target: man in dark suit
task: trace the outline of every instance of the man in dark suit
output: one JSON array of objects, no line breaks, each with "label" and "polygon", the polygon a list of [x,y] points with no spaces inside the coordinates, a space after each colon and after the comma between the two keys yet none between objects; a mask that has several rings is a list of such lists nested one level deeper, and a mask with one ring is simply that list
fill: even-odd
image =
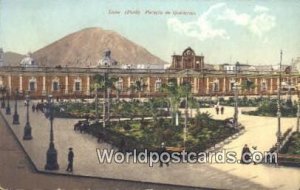
[{"label": "man in dark suit", "polygon": [[69,147],[68,160],[68,166],[66,170],[66,171],[71,172],[73,172],[73,162],[74,154],[71,147],[70,149]]}]

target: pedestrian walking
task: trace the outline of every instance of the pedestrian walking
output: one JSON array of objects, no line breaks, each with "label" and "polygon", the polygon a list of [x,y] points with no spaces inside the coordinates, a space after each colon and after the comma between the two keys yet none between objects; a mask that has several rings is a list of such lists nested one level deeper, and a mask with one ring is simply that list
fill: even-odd
[{"label": "pedestrian walking", "polygon": [[222,105],[221,107],[220,111],[221,109],[221,113],[223,116],[224,112],[224,107]]},{"label": "pedestrian walking", "polygon": [[33,104],[32,107],[32,112],[35,112],[36,108],[35,104]]},{"label": "pedestrian walking", "polygon": [[73,172],[73,162],[74,156],[73,149],[71,148],[69,148],[68,159],[68,165],[66,171],[71,172]]},{"label": "pedestrian walking", "polygon": [[216,112],[218,116],[219,113],[219,106],[216,106]]},{"label": "pedestrian walking", "polygon": [[251,162],[251,152],[247,144],[245,144],[242,150],[241,159],[241,164],[250,164]]}]

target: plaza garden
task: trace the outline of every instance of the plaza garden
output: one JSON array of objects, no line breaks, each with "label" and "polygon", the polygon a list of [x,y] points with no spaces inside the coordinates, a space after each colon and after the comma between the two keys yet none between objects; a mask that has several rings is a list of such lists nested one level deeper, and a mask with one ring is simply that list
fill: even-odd
[{"label": "plaza garden", "polygon": [[[170,79],[167,84],[161,85],[161,91],[166,95],[161,97],[141,99],[143,98],[133,98],[121,99],[118,95],[113,97],[108,97],[107,91],[117,90],[114,85],[114,79],[106,78],[97,75],[95,78],[97,82],[93,87],[94,92],[98,94],[94,100],[86,100],[62,102],[58,102],[55,107],[55,117],[70,118],[78,118],[82,119],[78,123],[74,125],[74,129],[86,134],[91,135],[98,139],[98,142],[105,142],[110,144],[124,152],[130,152],[134,150],[141,151],[147,150],[156,151],[160,149],[161,143],[164,143],[170,151],[180,151],[182,150],[199,152],[207,150],[219,143],[238,134],[244,128],[240,124],[236,127],[232,119],[219,120],[213,119],[211,115],[207,112],[200,112],[202,108],[213,107],[214,105],[225,106],[235,106],[235,98],[212,97],[196,99],[191,96],[191,85],[187,82],[177,85],[176,80]],[[275,117],[277,116],[277,99],[266,96],[248,98],[247,95],[237,98],[239,107],[255,107],[256,109],[252,111],[243,112],[244,114]],[[279,153],[283,155],[282,161],[298,165],[299,161],[299,133],[295,132],[287,131],[283,134],[286,142]],[[288,99],[280,101],[281,116],[286,117],[295,117],[297,112],[297,104]],[[139,81],[135,81],[129,90],[132,92],[140,94],[142,90],[145,86]]]},{"label": "plaza garden", "polygon": [[[216,120],[207,112],[200,113],[199,107],[206,107],[210,106],[206,102],[202,103],[198,100],[191,98],[191,87],[189,83],[185,83],[181,85],[177,85],[175,80],[170,79],[168,85],[162,85],[161,89],[167,96],[148,99],[136,99],[122,100],[117,97],[111,98],[106,98],[106,103],[100,102],[99,104],[97,99],[93,101],[63,102],[56,103],[55,109],[56,117],[72,118],[85,118],[74,126],[74,129],[91,135],[98,139],[98,142],[106,142],[116,147],[122,151],[132,151],[136,149],[141,151],[145,149],[152,150],[158,150],[162,142],[168,147],[170,147],[174,150],[181,150],[185,147],[185,151],[195,151],[197,152],[204,151],[218,143],[240,131],[242,127],[235,127],[231,120]],[[94,91],[102,94],[102,98],[108,87],[113,89],[113,79],[103,81],[103,76],[96,76],[97,83],[94,87]],[[136,82],[132,88],[133,91],[139,92],[142,87],[140,83]],[[186,109],[186,112],[181,109],[186,107],[186,99],[190,109]],[[184,134],[185,123],[185,119],[187,119],[186,126],[188,130]],[[105,128],[102,119],[105,114]]]}]

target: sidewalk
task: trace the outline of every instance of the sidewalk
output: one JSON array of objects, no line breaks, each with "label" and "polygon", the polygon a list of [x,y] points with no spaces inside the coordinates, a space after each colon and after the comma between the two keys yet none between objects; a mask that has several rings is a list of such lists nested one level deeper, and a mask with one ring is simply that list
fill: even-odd
[{"label": "sidewalk", "polygon": [[[96,152],[96,148],[112,148],[107,144],[98,144],[97,139],[87,134],[81,134],[73,131],[73,124],[78,120],[70,119],[54,119],[54,133],[55,145],[58,152],[58,162],[60,166],[60,170],[53,172],[55,173],[66,174],[65,169],[67,165],[67,155],[69,147],[73,147],[75,155],[74,162],[74,175],[119,179],[134,181],[158,183],[200,187],[227,189],[262,189],[266,188],[297,189],[300,185],[300,170],[292,168],[271,168],[263,165],[255,166],[246,166],[239,164],[174,164],[169,167],[159,168],[157,164],[152,168],[145,164],[99,164]],[[12,129],[36,166],[40,171],[44,171],[44,167],[46,162],[46,154],[49,144],[49,122],[42,113],[32,113],[30,109],[30,121],[32,128],[33,141],[22,141],[25,119],[25,106],[19,104],[20,126],[11,125]],[[253,143],[248,141],[252,138],[258,147],[265,148],[273,143],[273,137],[268,136],[269,140],[257,140],[262,137],[254,133],[259,128],[258,124],[254,124],[252,116],[241,116],[240,120],[246,127],[247,132],[243,135],[229,144],[227,148],[234,148],[239,154],[244,142]],[[290,177],[291,183],[288,185],[286,181],[274,181],[270,182],[272,178],[268,178],[269,175],[276,178],[286,174],[292,171],[294,175]],[[231,114],[229,108],[225,108],[226,115],[220,116],[213,116],[217,118],[226,117]],[[4,114],[3,110],[1,110],[7,119],[8,123],[12,123],[12,115],[8,117]],[[268,129],[275,128],[271,120]],[[268,134],[269,131],[259,130],[259,132],[263,131],[263,135]],[[206,110],[211,112],[215,110],[210,108]],[[264,126],[263,122],[260,126]]]},{"label": "sidewalk", "polygon": [[[0,117],[0,166],[1,170],[0,175],[0,182],[1,188],[13,190],[17,189],[22,190],[35,190],[40,189],[47,190],[61,189],[70,190],[74,189],[81,190],[88,190],[86,189],[97,190],[103,189],[106,190],[116,190],[120,189],[125,190],[143,190],[147,189],[158,190],[196,190],[195,188],[190,188],[168,185],[161,185],[149,183],[142,183],[117,180],[110,180],[95,178],[64,175],[51,175],[37,172],[33,169],[31,164],[20,146],[16,140],[9,127],[6,127],[1,116]],[[196,188],[200,190],[205,190],[202,188]]]}]

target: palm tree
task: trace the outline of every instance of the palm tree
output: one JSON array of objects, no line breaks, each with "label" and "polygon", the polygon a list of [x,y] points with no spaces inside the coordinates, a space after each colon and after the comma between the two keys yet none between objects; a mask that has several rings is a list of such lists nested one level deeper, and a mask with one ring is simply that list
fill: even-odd
[{"label": "palm tree", "polygon": [[256,86],[253,81],[249,80],[251,79],[247,79],[243,81],[241,85],[241,87],[244,93],[245,91],[245,93],[248,92],[256,87]]},{"label": "palm tree", "polygon": [[175,120],[176,112],[178,112],[179,102],[180,104],[181,95],[178,84],[177,83],[175,78],[171,78],[173,79],[169,79],[168,84],[162,84],[162,86],[161,91],[167,93],[168,97],[168,101],[171,108],[172,116],[173,123],[175,123]]},{"label": "palm tree", "polygon": [[99,114],[98,99],[98,93],[100,88],[101,90],[102,84],[100,83],[96,83],[95,81],[91,87],[91,91],[94,91],[95,93],[95,102],[96,118],[97,123],[99,119]]},{"label": "palm tree", "polygon": [[[171,105],[172,119],[175,124],[175,120],[176,112],[178,112],[178,108],[181,100],[181,98],[185,97],[187,98],[187,100],[191,93],[191,84],[188,82],[183,82],[182,84],[178,85],[175,78],[171,78],[173,79],[169,79],[168,84],[163,84],[161,90],[162,88],[162,91],[167,93],[168,95],[169,103],[170,107]],[[187,104],[187,101],[186,102]]]},{"label": "palm tree", "polygon": [[[117,78],[112,77],[108,77],[108,73],[103,74],[105,75],[96,74],[93,78],[94,82],[93,87],[95,89],[96,93],[96,101],[98,101],[98,97],[97,95],[99,90],[103,91],[103,94],[104,104],[106,103],[106,96],[108,89],[115,89],[114,82],[118,81],[117,80]],[[105,120],[108,119],[109,122],[109,115],[108,116],[108,118],[106,118],[106,113],[105,109],[106,109],[104,105],[103,109],[104,109],[103,118],[104,126],[105,124]],[[110,113],[109,106],[110,108],[110,93],[108,93],[108,106],[107,104],[108,110],[108,114]],[[96,107],[97,108],[97,105],[96,103]],[[96,109],[96,111],[98,110]]]}]

